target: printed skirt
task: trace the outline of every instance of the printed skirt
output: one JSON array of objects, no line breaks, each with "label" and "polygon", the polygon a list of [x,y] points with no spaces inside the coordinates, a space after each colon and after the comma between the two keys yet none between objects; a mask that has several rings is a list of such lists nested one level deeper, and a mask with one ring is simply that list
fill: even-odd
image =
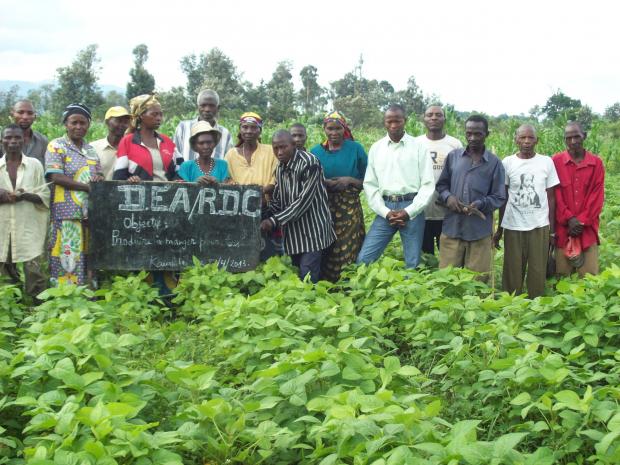
[{"label": "printed skirt", "polygon": [[329,206],[337,238],[335,242],[327,249],[321,263],[321,279],[335,282],[340,278],[341,270],[347,265],[355,262],[365,237],[365,230],[363,212],[358,190],[349,189],[342,192],[332,192],[328,194],[329,200]]},{"label": "printed skirt", "polygon": [[54,219],[51,223],[50,242],[51,247],[50,258],[50,269],[51,285],[56,286],[62,283],[81,285],[87,284],[87,262],[88,240],[88,229],[81,220]]}]

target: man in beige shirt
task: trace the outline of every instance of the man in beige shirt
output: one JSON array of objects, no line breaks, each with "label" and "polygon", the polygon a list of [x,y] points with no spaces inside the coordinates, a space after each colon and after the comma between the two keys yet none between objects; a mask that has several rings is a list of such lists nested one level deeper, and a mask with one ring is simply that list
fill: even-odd
[{"label": "man in beige shirt", "polygon": [[37,159],[23,155],[22,151],[24,146],[23,130],[17,125],[11,124],[2,131],[2,145],[5,156],[0,161],[0,275],[8,275],[14,280],[19,278],[14,264],[23,263],[26,293],[34,297],[47,288],[47,279],[41,267],[44,251],[46,232],[49,219],[49,207],[50,193],[44,179],[43,167]]},{"label": "man in beige shirt", "polygon": [[129,126],[130,116],[128,110],[121,106],[116,106],[108,109],[104,117],[105,123],[108,129],[108,133],[107,137],[91,142],[90,145],[94,147],[99,157],[104,177],[104,180],[112,180],[114,169],[114,165],[117,158],[117,151],[119,143]]}]

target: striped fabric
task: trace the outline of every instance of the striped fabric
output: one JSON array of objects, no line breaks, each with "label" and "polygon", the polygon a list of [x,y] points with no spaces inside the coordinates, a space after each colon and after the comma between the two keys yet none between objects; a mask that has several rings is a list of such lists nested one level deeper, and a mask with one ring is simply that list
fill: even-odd
[{"label": "striped fabric", "polygon": [[269,204],[270,220],[277,226],[282,227],[284,234],[284,246],[287,254],[292,255],[323,250],[333,243],[336,238],[328,205],[328,198],[324,183],[324,176],[319,160],[308,152],[297,150],[291,160],[284,166],[281,162],[276,169],[276,184],[272,199]]}]

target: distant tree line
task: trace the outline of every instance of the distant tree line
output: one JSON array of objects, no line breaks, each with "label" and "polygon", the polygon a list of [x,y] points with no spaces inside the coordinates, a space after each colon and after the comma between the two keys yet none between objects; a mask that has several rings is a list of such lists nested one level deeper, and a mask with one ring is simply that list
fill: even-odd
[{"label": "distant tree line", "polygon": [[[184,116],[195,112],[195,98],[201,88],[215,89],[222,97],[222,108],[225,115],[235,116],[244,111],[256,111],[275,123],[303,116],[306,121],[319,121],[324,111],[333,108],[346,113],[354,126],[372,126],[381,121],[381,113],[390,103],[402,104],[410,114],[421,115],[430,103],[442,104],[438,96],[425,94],[411,75],[404,90],[396,90],[389,81],[370,79],[363,76],[363,60],[361,56],[355,68],[325,88],[318,83],[319,73],[316,66],[304,65],[299,74],[302,88],[294,89],[291,61],[278,62],[269,82],[261,80],[258,84],[247,81],[238,70],[233,61],[216,47],[204,53],[184,56],[180,61],[180,67],[186,78],[185,86],[178,86],[165,90],[157,89],[155,78],[147,69],[148,47],[142,43],[133,48],[134,64],[130,70],[125,95],[115,91],[104,93],[98,85],[100,61],[97,55],[97,45],[92,44],[80,51],[69,65],[57,69],[54,85],[46,84],[21,96],[17,86],[5,91],[0,91],[0,125],[7,122],[10,108],[17,99],[24,97],[32,100],[39,112],[59,115],[68,103],[79,100],[92,108],[97,116],[101,117],[107,108],[114,105],[126,105],[131,97],[157,90],[167,116]],[[589,106],[557,90],[542,106],[537,105],[526,115],[516,115],[521,118],[553,121],[561,118],[581,121],[588,127],[599,117],[613,122],[620,121],[620,102],[609,105],[602,116],[595,114]],[[469,113],[456,112],[457,117],[466,117]],[[501,115],[495,118],[501,120],[515,116]]]}]

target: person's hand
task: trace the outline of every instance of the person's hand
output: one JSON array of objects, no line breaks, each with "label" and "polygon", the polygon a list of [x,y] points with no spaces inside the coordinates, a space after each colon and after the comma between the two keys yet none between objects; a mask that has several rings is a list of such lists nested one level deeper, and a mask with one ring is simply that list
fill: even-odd
[{"label": "person's hand", "polygon": [[207,175],[203,175],[205,176],[202,176],[197,179],[197,183],[201,184],[202,185],[212,185],[217,184],[217,180],[215,177]]},{"label": "person's hand", "polygon": [[131,176],[126,180],[130,183],[137,183],[141,182],[141,180],[139,176],[134,175],[132,176]]},{"label": "person's hand", "polygon": [[261,222],[260,227],[261,232],[266,233],[268,233],[272,231],[274,227],[272,222],[268,219],[266,219]]},{"label": "person's hand", "polygon": [[270,184],[263,187],[263,192],[266,196],[274,192],[275,186],[274,184]]},{"label": "person's hand", "polygon": [[500,249],[501,248],[500,243],[503,233],[503,227],[502,229],[500,226],[493,236],[493,244],[496,249]]},{"label": "person's hand", "polygon": [[404,227],[406,223],[409,219],[408,213],[404,210],[392,210],[385,216],[391,226],[395,227],[400,228]]},{"label": "person's hand", "polygon": [[575,217],[573,217],[568,220],[568,229],[569,235],[575,237],[581,235],[583,232],[583,224],[579,222],[579,220]]},{"label": "person's hand", "polygon": [[455,195],[450,195],[446,201],[446,206],[452,211],[458,213],[462,213],[462,209],[461,205],[459,201]]},{"label": "person's hand", "polygon": [[549,244],[551,245],[555,245],[555,242],[556,236],[555,232],[550,232],[549,237]]},{"label": "person's hand", "polygon": [[91,176],[91,182],[100,182],[104,180],[104,177],[99,174],[94,174],[96,175]]},{"label": "person's hand", "polygon": [[15,194],[9,191],[4,189],[0,189],[0,203],[14,203],[15,201]]}]

